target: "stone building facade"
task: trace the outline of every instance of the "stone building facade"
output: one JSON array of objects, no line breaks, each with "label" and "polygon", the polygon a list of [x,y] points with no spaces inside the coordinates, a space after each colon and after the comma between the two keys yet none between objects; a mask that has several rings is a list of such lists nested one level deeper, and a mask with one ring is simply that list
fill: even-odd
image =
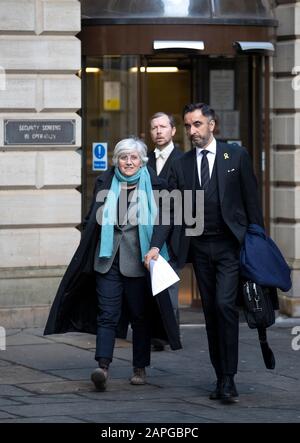
[{"label": "stone building facade", "polygon": [[[81,107],[81,80],[76,74],[81,67],[81,45],[76,35],[81,29],[80,2],[75,0],[0,0],[0,52],[1,78],[0,103],[0,255],[0,324],[7,327],[18,327],[44,325],[49,306],[67,263],[70,259],[81,235],[76,227],[81,221],[81,194],[76,188],[81,184],[81,156],[78,150],[81,146],[81,120],[77,112]],[[4,144],[4,126],[7,120],[19,120],[64,120],[75,120],[75,142],[69,145]]]},{"label": "stone building facade", "polygon": [[272,129],[273,161],[271,167],[272,190],[271,201],[272,227],[272,236],[281,249],[292,269],[292,276],[293,286],[290,292],[280,295],[281,312],[291,317],[300,317],[300,1],[277,0],[277,5],[275,11],[278,20],[276,52],[273,62],[274,71],[272,89],[273,87],[273,113],[271,121]]}]

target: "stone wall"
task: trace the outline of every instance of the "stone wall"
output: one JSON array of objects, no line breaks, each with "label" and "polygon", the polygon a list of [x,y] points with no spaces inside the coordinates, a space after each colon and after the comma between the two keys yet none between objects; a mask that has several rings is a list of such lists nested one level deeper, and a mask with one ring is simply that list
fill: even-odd
[{"label": "stone wall", "polygon": [[272,206],[272,235],[284,254],[292,268],[293,287],[289,293],[280,293],[281,312],[292,317],[300,317],[300,1],[277,0],[276,14],[279,21],[279,26],[277,30],[277,42],[276,55],[274,59],[274,88],[273,92],[274,102],[274,112],[272,124],[273,129]]},{"label": "stone wall", "polygon": [[[80,30],[80,2],[76,0],[0,0],[0,209],[0,326],[11,327],[43,326],[52,300],[62,275],[80,239],[80,234],[76,227],[81,222],[81,193],[76,189],[81,183],[81,120],[77,112],[81,107],[81,80],[76,74],[81,66],[81,45],[76,35]],[[30,144],[6,145],[4,139],[4,121],[13,119],[40,120],[75,120],[75,140],[69,144]]]}]

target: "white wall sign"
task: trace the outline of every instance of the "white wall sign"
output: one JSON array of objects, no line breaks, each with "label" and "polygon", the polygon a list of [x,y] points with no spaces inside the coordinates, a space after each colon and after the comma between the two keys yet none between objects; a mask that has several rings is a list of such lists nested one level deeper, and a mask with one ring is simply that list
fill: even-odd
[{"label": "white wall sign", "polygon": [[93,151],[93,155],[92,170],[95,171],[105,171],[108,169],[107,152],[107,143],[97,142],[99,143],[93,143],[93,148],[92,146]]},{"label": "white wall sign", "polygon": [[104,98],[104,102],[103,104],[104,110],[111,111],[119,111],[121,107],[121,87],[120,82],[116,81],[105,81],[104,84],[104,92],[103,96]]},{"label": "white wall sign", "polygon": [[239,111],[224,111],[222,117],[222,129],[221,131],[223,135],[223,138],[227,139],[230,138],[234,138],[238,139],[240,137],[239,128]]},{"label": "white wall sign", "polygon": [[240,115],[239,111],[217,111],[218,127],[219,131],[215,134],[217,138],[226,139],[240,139],[240,129],[239,131],[240,123]]},{"label": "white wall sign", "polygon": [[210,70],[210,105],[213,109],[218,110],[234,110],[234,70]]}]

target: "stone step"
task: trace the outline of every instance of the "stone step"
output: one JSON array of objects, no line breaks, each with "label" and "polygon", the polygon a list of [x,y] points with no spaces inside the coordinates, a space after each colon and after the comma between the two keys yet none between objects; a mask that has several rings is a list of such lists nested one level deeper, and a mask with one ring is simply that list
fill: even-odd
[{"label": "stone step", "polygon": [[50,305],[36,305],[34,306],[28,306],[8,307],[0,309],[0,326],[6,329],[41,327],[42,329],[45,325],[49,314]]}]

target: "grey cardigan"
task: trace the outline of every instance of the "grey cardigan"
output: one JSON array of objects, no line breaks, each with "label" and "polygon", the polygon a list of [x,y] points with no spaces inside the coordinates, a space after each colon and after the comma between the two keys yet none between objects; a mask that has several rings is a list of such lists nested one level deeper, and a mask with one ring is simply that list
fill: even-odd
[{"label": "grey cardigan", "polygon": [[[100,242],[100,237],[96,249],[94,263],[94,270],[102,274],[107,273],[111,267],[117,253],[119,251],[119,267],[121,274],[127,277],[145,277],[146,271],[141,259],[141,252],[139,240],[138,225],[130,223],[131,217],[135,218],[137,206],[136,205],[136,191],[134,191],[127,213],[124,216],[123,222],[127,222],[121,226],[117,223],[114,227],[114,236],[113,251],[111,257],[107,258],[99,258]],[[130,212],[129,220],[127,221],[127,215]]]}]

